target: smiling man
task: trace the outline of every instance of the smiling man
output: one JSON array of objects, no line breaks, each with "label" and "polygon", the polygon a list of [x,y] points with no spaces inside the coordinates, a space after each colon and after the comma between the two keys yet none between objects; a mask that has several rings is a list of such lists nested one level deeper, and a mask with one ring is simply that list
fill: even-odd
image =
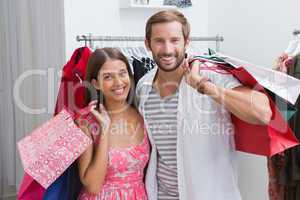
[{"label": "smiling man", "polygon": [[139,105],[139,111],[142,113],[152,146],[151,155],[146,175],[146,188],[150,200],[237,200],[241,199],[237,183],[235,158],[234,129],[231,120],[231,113],[249,123],[265,125],[270,121],[271,113],[268,98],[263,94],[242,86],[232,75],[208,70],[199,72],[199,63],[195,62],[189,67],[188,62],[185,58],[185,52],[189,44],[190,25],[184,15],[176,10],[160,11],[149,18],[146,25],[146,46],[151,51],[157,67],[145,75],[139,82],[136,89]]}]

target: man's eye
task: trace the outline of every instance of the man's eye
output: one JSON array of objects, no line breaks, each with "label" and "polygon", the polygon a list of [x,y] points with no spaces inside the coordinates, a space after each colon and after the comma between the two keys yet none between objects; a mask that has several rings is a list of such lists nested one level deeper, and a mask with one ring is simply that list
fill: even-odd
[{"label": "man's eye", "polygon": [[127,72],[126,71],[122,71],[121,73],[120,71],[120,76],[123,77],[127,75]]},{"label": "man's eye", "polygon": [[159,44],[163,43],[163,40],[155,40],[155,43],[159,43]]}]

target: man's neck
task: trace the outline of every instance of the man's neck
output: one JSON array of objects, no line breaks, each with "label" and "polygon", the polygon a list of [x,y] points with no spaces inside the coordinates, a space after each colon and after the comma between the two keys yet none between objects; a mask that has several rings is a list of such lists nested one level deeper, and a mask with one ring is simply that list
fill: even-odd
[{"label": "man's neck", "polygon": [[157,73],[154,81],[154,85],[158,90],[161,97],[165,97],[174,94],[177,89],[178,88],[183,76],[184,72],[185,71],[181,68],[183,67],[179,67],[175,70],[170,72],[166,72],[158,68],[158,72]]},{"label": "man's neck", "polygon": [[183,76],[184,71],[183,71],[182,67],[178,67],[176,70],[169,72],[164,71],[159,68],[155,78],[155,82],[159,83],[160,84],[174,83],[178,83],[179,84]]}]

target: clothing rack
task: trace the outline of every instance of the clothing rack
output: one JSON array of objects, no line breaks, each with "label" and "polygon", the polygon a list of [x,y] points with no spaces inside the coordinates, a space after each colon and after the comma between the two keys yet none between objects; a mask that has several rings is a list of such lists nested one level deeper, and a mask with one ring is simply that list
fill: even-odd
[{"label": "clothing rack", "polygon": [[294,30],[293,35],[299,35],[300,34],[300,30]]},{"label": "clothing rack", "polygon": [[[78,36],[76,37],[76,41],[81,42],[79,41],[83,41],[85,42],[85,46],[87,46],[93,49],[94,47],[94,42],[97,41],[144,41],[145,38],[142,36],[94,36],[91,34],[87,34],[89,35],[84,35]],[[223,42],[224,40],[225,39],[221,36],[217,35],[216,36],[210,37],[190,37],[190,40],[193,41],[215,41],[216,43],[216,51],[218,52],[220,49],[220,42]]]}]

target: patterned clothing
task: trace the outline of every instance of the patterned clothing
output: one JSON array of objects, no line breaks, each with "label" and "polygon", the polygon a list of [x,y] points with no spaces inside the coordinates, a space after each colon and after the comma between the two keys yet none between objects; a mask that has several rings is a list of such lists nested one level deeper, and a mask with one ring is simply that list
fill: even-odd
[{"label": "patterned clothing", "polygon": [[177,160],[176,156],[177,132],[177,116],[178,94],[178,89],[174,94],[164,98],[161,98],[157,90],[153,86],[148,99],[148,100],[145,104],[145,115],[151,131],[153,135],[154,140],[156,144],[158,155],[157,173],[158,183],[158,199],[163,200],[174,200],[179,199],[177,175]]},{"label": "patterned clothing", "polygon": [[110,147],[108,155],[108,161],[107,172],[104,184],[101,189],[98,195],[94,195],[89,193],[83,189],[79,197],[79,200],[148,200],[147,195],[145,190],[145,186],[143,181],[144,175],[144,170],[147,163],[149,159],[150,147],[147,135],[145,130],[144,138],[142,142],[138,145],[132,146],[126,148]]}]

